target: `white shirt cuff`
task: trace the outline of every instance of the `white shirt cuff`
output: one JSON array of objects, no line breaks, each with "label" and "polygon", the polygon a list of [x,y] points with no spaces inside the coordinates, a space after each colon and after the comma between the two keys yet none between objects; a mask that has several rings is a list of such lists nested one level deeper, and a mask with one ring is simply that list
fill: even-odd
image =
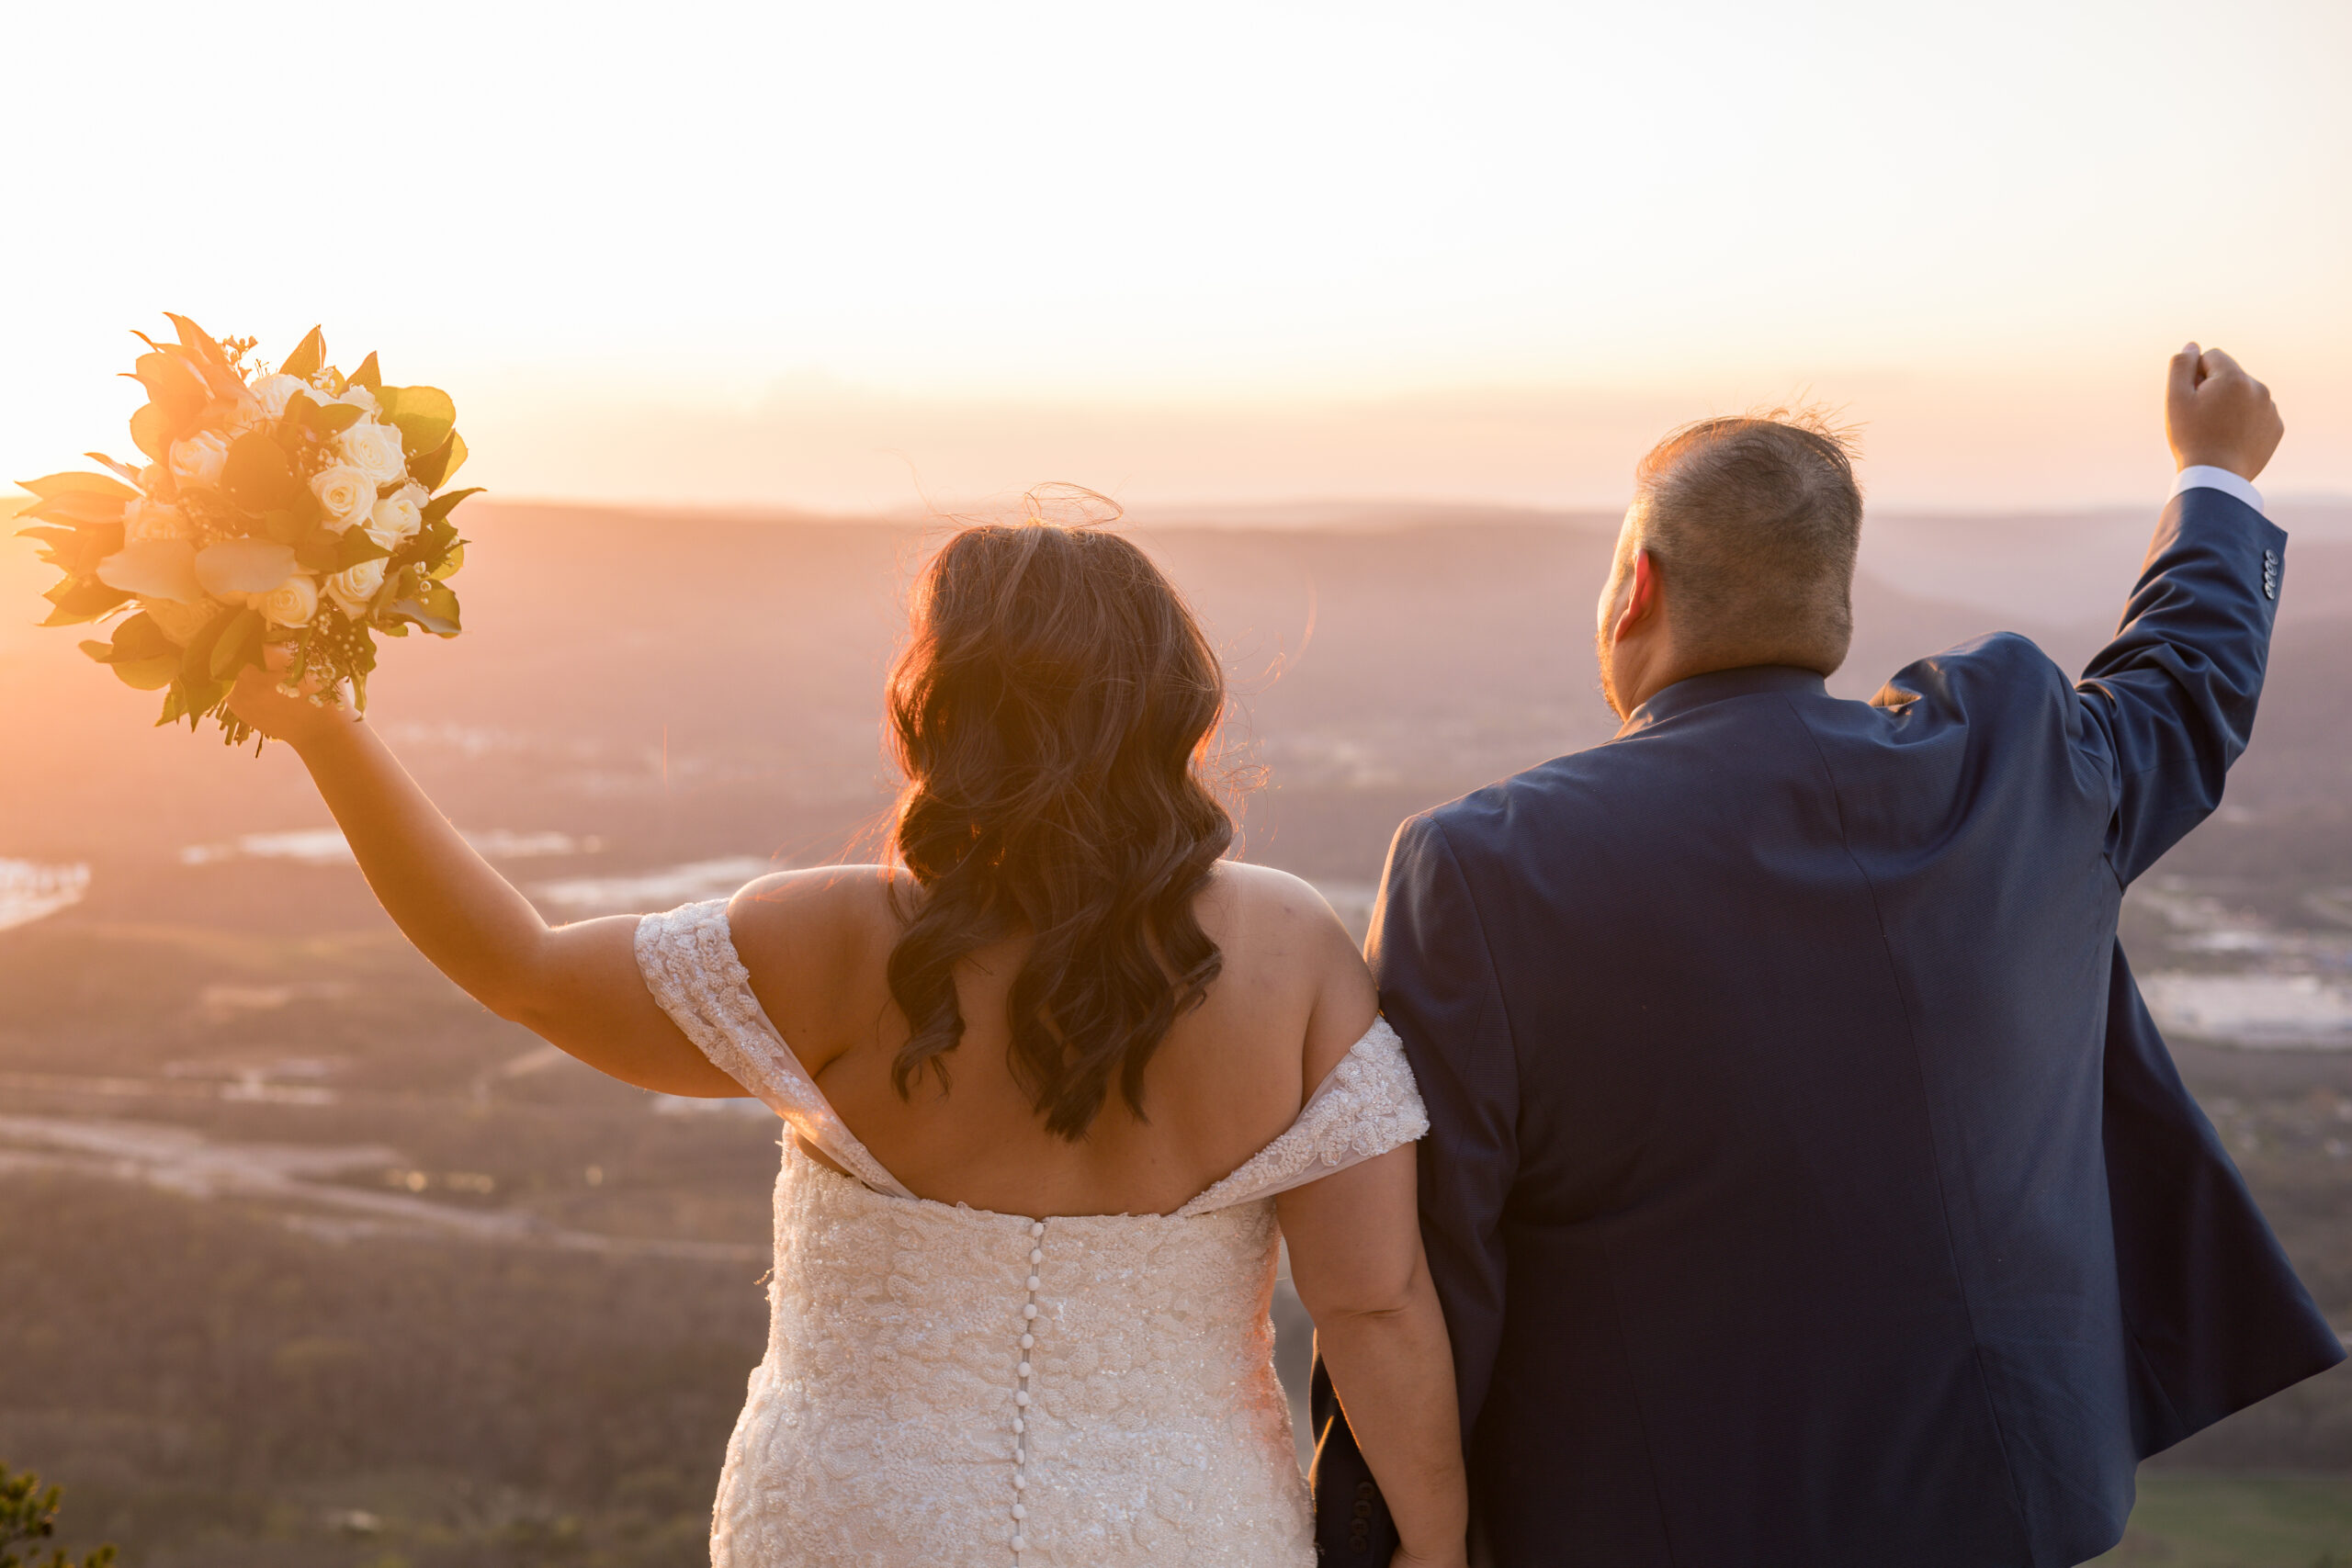
[{"label": "white shirt cuff", "polygon": [[2251,482],[2232,471],[2216,466],[2192,465],[2180,469],[2169,495],[2176,497],[2191,489],[2211,488],[2223,491],[2252,508],[2258,513],[2264,513],[2264,504],[2260,493]]}]

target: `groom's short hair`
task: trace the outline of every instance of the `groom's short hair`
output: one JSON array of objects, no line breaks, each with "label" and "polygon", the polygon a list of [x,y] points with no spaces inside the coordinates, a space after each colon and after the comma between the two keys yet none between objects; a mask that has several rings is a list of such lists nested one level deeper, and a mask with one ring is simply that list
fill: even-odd
[{"label": "groom's short hair", "polygon": [[1852,637],[1851,593],[1862,512],[1850,434],[1812,409],[1778,409],[1697,422],[1668,434],[1636,467],[1637,545],[1653,552],[1662,571],[1679,644],[1716,668],[1777,662],[1832,672],[1844,660]]}]

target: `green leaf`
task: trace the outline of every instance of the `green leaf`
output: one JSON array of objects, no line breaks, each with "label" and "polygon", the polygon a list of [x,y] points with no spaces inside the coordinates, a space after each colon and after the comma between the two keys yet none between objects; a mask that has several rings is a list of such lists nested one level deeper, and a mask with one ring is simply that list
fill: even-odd
[{"label": "green leaf", "polygon": [[436,636],[454,637],[461,632],[458,602],[453,591],[435,583],[413,597],[399,600],[390,606],[390,613],[397,617],[411,621]]},{"label": "green leaf", "polygon": [[278,509],[265,513],[260,519],[264,531],[271,539],[283,544],[297,545],[311,532],[311,524],[293,510]]},{"label": "green leaf", "polygon": [[55,609],[40,624],[45,626],[71,626],[94,620],[131,599],[132,594],[94,581],[72,578],[44,592]]},{"label": "green leaf", "polygon": [[458,534],[454,524],[442,520],[424,525],[411,542],[406,553],[425,569],[428,576],[445,575],[436,570],[458,542]]},{"label": "green leaf", "polygon": [[246,512],[261,515],[278,511],[300,513],[308,493],[283,448],[266,435],[249,432],[232,444],[222,470],[221,488],[233,502]]},{"label": "green leaf", "polygon": [[333,570],[337,571],[372,560],[389,558],[392,552],[379,543],[361,528],[355,526],[345,531],[339,537]]},{"label": "green leaf", "polygon": [[454,429],[455,416],[454,402],[445,391],[430,387],[382,388],[378,394],[387,420],[402,432],[405,450],[412,457],[439,446]]},{"label": "green leaf", "polygon": [[209,663],[215,647],[231,626],[242,615],[252,612],[232,607],[226,607],[191,638],[183,651],[183,680],[193,687],[210,682]]},{"label": "green leaf", "polygon": [[129,422],[130,434],[139,450],[153,460],[162,461],[165,454],[166,435],[164,411],[152,401],[134,412]]},{"label": "green leaf", "polygon": [[381,384],[381,378],[377,354],[371,351],[350,378],[351,384],[364,387],[372,391],[379,390]]},{"label": "green leaf", "polygon": [[192,732],[202,717],[215,711],[229,694],[230,682],[205,677],[191,677],[184,669],[176,684],[182,694],[183,716],[189,719]]},{"label": "green leaf", "polygon": [[122,548],[122,530],[119,525],[77,527],[42,525],[17,530],[17,536],[29,536],[41,541],[47,547],[42,558],[74,576],[95,577],[100,561]]},{"label": "green leaf", "polygon": [[295,543],[297,564],[304,570],[314,574],[334,572],[338,570],[337,563],[343,536],[322,527],[314,527]]},{"label": "green leaf", "polygon": [[160,451],[194,430],[213,394],[200,374],[177,350],[167,350],[139,356],[132,376],[147,389],[161,439]]},{"label": "green leaf", "polygon": [[461,502],[473,495],[483,492],[481,486],[447,492],[432,498],[422,511],[423,521],[427,524],[437,523],[447,517]]},{"label": "green leaf", "polygon": [[98,463],[121,479],[135,484],[141,481],[141,477],[137,469],[99,452],[86,452],[85,456]]},{"label": "green leaf", "polygon": [[454,433],[431,451],[410,458],[406,466],[410,478],[429,491],[437,490],[445,482],[458,446],[458,438]]},{"label": "green leaf", "polygon": [[212,680],[230,682],[243,667],[259,662],[266,626],[261,613],[249,607],[240,611],[221,631],[209,656],[208,668]]},{"label": "green leaf", "polygon": [[217,398],[234,400],[243,395],[245,388],[219,343],[186,316],[164,312],[175,328],[179,345]]},{"label": "green leaf", "polygon": [[150,691],[161,689],[172,683],[180,668],[180,656],[175,649],[171,653],[141,659],[115,660],[111,667],[119,679],[134,689]]},{"label": "green leaf", "polygon": [[298,392],[288,400],[288,413],[298,419],[304,427],[323,437],[337,434],[358,422],[365,412],[356,406],[334,401],[322,402],[308,394]]},{"label": "green leaf", "polygon": [[85,493],[115,498],[125,501],[135,498],[139,491],[106,475],[75,471],[51,474],[30,480],[17,481],[20,488],[45,501],[70,493]]},{"label": "green leaf", "polygon": [[179,650],[152,616],[142,612],[128,618],[116,627],[113,643],[117,660],[148,658],[168,655],[176,660]]},{"label": "green leaf", "polygon": [[143,612],[130,616],[117,626],[111,644],[85,640],[80,645],[82,651],[98,662],[111,664],[168,657],[176,666],[181,651],[172,643],[153,618]]},{"label": "green leaf", "polygon": [[325,346],[322,327],[314,326],[281,365],[278,373],[306,380],[320,370],[325,363]]},{"label": "green leaf", "polygon": [[217,341],[186,316],[165,311],[164,315],[174,325],[180,345],[193,353],[226,364],[226,358]]},{"label": "green leaf", "polygon": [[122,497],[86,491],[66,491],[40,501],[21,513],[20,516],[37,521],[61,523],[74,525],[119,523],[126,502]]}]

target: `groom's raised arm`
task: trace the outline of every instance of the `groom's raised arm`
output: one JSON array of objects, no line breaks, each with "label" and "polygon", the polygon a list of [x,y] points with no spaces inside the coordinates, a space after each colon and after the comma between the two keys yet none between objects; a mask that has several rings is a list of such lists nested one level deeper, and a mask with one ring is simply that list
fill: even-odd
[{"label": "groom's raised arm", "polygon": [[2167,408],[2168,435],[2184,466],[2114,639],[2090,661],[2078,686],[2086,717],[2083,744],[2109,771],[2115,796],[2107,852],[2118,879],[2130,882],[2219,806],[2226,770],[2246,748],[2261,689],[2284,566],[2286,534],[2266,519],[2250,479],[2264,467],[2282,428],[2267,389],[2216,350],[2198,355],[2192,347],[2174,360]]},{"label": "groom's raised arm", "polygon": [[[1431,1123],[1418,1159],[1424,1247],[1452,1338],[1464,1438],[1466,1447],[1487,1393],[1502,1328],[1506,1264],[1500,1232],[1502,1213],[1517,1174],[1518,1074],[1513,1045],[1479,913],[1442,824],[1430,815],[1405,822],[1393,842],[1367,945],[1384,1015],[1402,1038]],[[1329,1396],[1327,1381],[1318,1375],[1316,1392],[1317,1532],[1325,1562],[1346,1568],[1366,1562],[1385,1568],[1396,1540],[1376,1491]]]}]

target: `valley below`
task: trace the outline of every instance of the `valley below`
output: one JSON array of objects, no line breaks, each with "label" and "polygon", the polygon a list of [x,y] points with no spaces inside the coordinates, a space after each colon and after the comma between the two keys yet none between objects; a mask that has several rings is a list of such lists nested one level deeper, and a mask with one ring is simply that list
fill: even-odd
[{"label": "valley below", "polygon": [[[41,573],[12,540],[0,559],[0,1461],[67,1484],[66,1536],[120,1542],[127,1568],[644,1568],[701,1562],[711,1494],[746,1378],[762,1355],[777,1122],[754,1102],[673,1100],[608,1081],[479,1008],[412,953],[385,919],[291,757],[151,728],[153,695],[124,690],[32,618]],[[766,870],[877,853],[893,786],[880,747],[880,686],[932,524],[475,503],[460,639],[389,646],[369,717],[481,851],[556,919],[653,908],[724,894]],[[1614,731],[1590,672],[1590,607],[1610,555],[1613,518],[1373,508],[1137,518],[1134,525],[1212,626],[1237,697],[1221,768],[1242,816],[1242,854],[1313,880],[1361,935],[1396,823],[1411,813]],[[2352,1331],[2352,507],[2300,518],[2261,728],[2224,807],[2128,894],[2122,939],[2183,1068],[2332,1322]],[[2071,670],[2107,635],[2137,565],[2146,514],[1873,521],[1843,695],[1866,696],[1910,660],[1997,626],[2026,631]],[[2148,1503],[2116,1562],[2307,1565],[2352,1556],[2352,1375],[2339,1369],[2200,1436],[2144,1471]],[[1285,1299],[1278,1363],[1298,1389],[1310,1328]],[[2272,1544],[2227,1555],[2226,1519]]]}]

